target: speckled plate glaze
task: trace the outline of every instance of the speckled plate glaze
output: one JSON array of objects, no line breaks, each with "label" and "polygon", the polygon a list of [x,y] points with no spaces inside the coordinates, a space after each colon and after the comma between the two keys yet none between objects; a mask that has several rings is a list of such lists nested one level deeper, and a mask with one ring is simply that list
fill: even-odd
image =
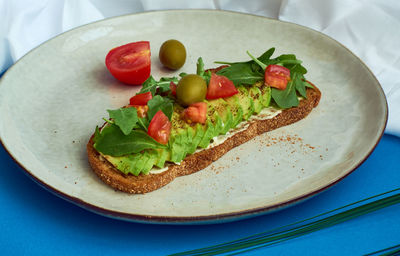
[{"label": "speckled plate glaze", "polygon": [[[271,212],[304,200],[328,188],[342,179],[358,167],[370,154],[383,134],[387,119],[387,106],[384,94],[378,82],[366,66],[350,51],[334,40],[316,31],[293,24],[251,15],[220,11],[198,10],[179,10],[141,13],[109,19],[83,26],[67,32],[48,41],[30,52],[9,69],[0,82],[0,136],[2,144],[28,175],[41,185],[59,196],[88,210],[111,217],[132,221],[151,223],[172,223],[187,224],[214,223],[236,220]],[[297,123],[258,137],[236,148],[207,168],[195,174],[179,178],[159,190],[143,195],[132,195],[115,191],[101,182],[93,173],[88,164],[85,146],[96,125],[100,125],[107,114],[106,109],[122,107],[139,88],[120,84],[107,71],[104,64],[105,56],[111,48],[130,42],[144,40],[150,41],[152,54],[152,73],[156,78],[178,74],[162,68],[158,60],[158,50],[164,40],[176,38],[185,44],[188,52],[187,63],[179,72],[194,72],[196,59],[203,56],[206,67],[216,67],[215,60],[236,61],[248,60],[247,49],[257,56],[270,47],[276,47],[276,54],[293,53],[302,60],[309,71],[306,77],[322,90],[322,99],[319,106],[306,118]]]}]

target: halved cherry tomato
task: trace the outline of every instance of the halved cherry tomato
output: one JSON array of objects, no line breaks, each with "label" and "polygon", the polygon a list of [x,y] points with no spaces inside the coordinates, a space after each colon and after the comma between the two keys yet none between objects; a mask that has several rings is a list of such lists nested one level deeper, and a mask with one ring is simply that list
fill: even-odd
[{"label": "halved cherry tomato", "polygon": [[268,65],[265,71],[265,85],[267,85],[281,90],[285,90],[288,82],[290,79],[290,71],[288,68],[278,65],[274,65],[270,64],[272,65]]},{"label": "halved cherry tomato", "polygon": [[151,121],[150,122],[148,129],[148,135],[150,136],[158,142],[162,144],[167,144],[170,136],[171,124],[171,123],[166,115],[160,110],[153,116],[153,117]]},{"label": "halved cherry tomato", "polygon": [[134,107],[136,108],[138,117],[142,118],[146,116],[147,114],[148,109],[149,109],[147,105],[129,105],[126,107]]},{"label": "halved cherry tomato", "polygon": [[177,85],[173,82],[171,80],[170,84],[170,88],[172,95],[176,96],[176,91]]},{"label": "halved cherry tomato", "polygon": [[194,103],[190,105],[183,111],[183,118],[186,122],[191,123],[200,123],[204,124],[206,122],[207,112],[207,103],[203,102],[197,102],[199,103]]},{"label": "halved cherry tomato", "polygon": [[151,68],[150,51],[150,45],[148,41],[140,41],[120,46],[113,49],[107,54],[105,61],[107,68],[114,77],[118,80],[122,82],[127,84],[138,85],[142,84],[150,75]]},{"label": "halved cherry tomato", "polygon": [[152,99],[152,93],[150,92],[145,92],[147,93],[138,94],[130,98],[130,105],[147,105],[147,102]]},{"label": "halved cherry tomato", "polygon": [[234,95],[238,93],[238,91],[232,81],[230,80],[226,77],[221,75],[217,75],[213,73],[212,72],[210,81],[208,87],[206,97],[206,99],[213,99],[229,97]]}]

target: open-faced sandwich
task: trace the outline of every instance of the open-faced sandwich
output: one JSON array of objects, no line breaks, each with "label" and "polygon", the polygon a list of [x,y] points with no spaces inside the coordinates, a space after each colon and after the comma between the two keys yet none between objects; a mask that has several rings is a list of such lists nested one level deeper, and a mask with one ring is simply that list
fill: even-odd
[{"label": "open-faced sandwich", "polygon": [[109,117],[102,127],[97,127],[87,146],[88,159],[93,170],[104,182],[115,189],[130,193],[145,193],[156,190],[169,183],[177,177],[190,174],[203,169],[233,148],[246,142],[258,135],[293,123],[306,117],[319,102],[321,94],[317,88],[305,79],[304,75],[307,71],[293,54],[281,55],[275,58],[271,58],[274,52],[273,47],[257,58],[248,53],[251,58],[249,61],[236,63],[216,62],[223,65],[215,69],[205,70],[202,59],[198,58],[196,74],[181,73],[179,77],[162,78],[158,81],[151,76],[144,82],[140,91],[132,97],[127,105],[115,110],[108,110]]}]

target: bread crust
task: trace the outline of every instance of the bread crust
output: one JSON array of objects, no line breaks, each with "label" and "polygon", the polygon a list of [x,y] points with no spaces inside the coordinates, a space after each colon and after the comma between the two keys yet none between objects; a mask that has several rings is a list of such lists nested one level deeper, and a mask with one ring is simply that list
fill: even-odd
[{"label": "bread crust", "polygon": [[237,133],[223,142],[223,143],[211,148],[203,150],[188,156],[179,164],[171,164],[166,171],[156,174],[151,174],[135,176],[130,174],[126,175],[118,170],[95,150],[93,146],[93,134],[87,145],[88,160],[93,170],[102,181],[117,190],[129,193],[141,194],[150,192],[160,188],[171,182],[177,177],[194,173],[205,168],[213,162],[217,160],[230,150],[242,144],[263,133],[294,123],[306,117],[318,104],[321,97],[321,92],[314,84],[314,89],[307,88],[307,99],[301,100],[299,106],[284,110],[272,119],[251,121],[247,129]]}]

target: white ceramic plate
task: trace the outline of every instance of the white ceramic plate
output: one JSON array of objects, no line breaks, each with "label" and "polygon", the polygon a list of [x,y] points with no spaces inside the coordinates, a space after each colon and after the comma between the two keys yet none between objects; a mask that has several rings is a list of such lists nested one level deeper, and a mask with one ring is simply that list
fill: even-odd
[{"label": "white ceramic plate", "polygon": [[[141,13],[109,19],[77,28],[50,40],[32,51],[15,64],[3,77],[0,83],[0,138],[5,148],[33,179],[56,194],[89,210],[112,217],[134,221],[158,223],[208,223],[234,220],[261,214],[282,208],[310,197],[335,184],[359,166],[373,150],[383,133],[387,118],[387,107],[384,94],[377,80],[364,64],[346,48],[325,35],[300,26],[256,16],[222,11],[186,10]],[[322,90],[322,99],[319,106],[305,119],[293,125],[279,129],[255,139],[231,151],[211,166],[195,174],[179,178],[159,190],[143,195],[131,195],[115,191],[101,182],[92,172],[87,161],[85,146],[96,125],[102,124],[102,117],[107,117],[106,109],[113,109],[125,105],[129,99],[139,88],[122,85],[109,74],[104,65],[105,56],[111,48],[130,42],[145,40],[150,41],[152,54],[152,73],[156,78],[178,74],[163,69],[158,60],[158,50],[164,40],[176,38],[185,44],[188,52],[187,62],[179,72],[194,72],[196,59],[203,56],[206,67],[215,67],[214,60],[236,61],[247,60],[246,49],[258,56],[270,47],[277,47],[276,54],[293,53],[302,60],[310,72],[305,76]]]}]

